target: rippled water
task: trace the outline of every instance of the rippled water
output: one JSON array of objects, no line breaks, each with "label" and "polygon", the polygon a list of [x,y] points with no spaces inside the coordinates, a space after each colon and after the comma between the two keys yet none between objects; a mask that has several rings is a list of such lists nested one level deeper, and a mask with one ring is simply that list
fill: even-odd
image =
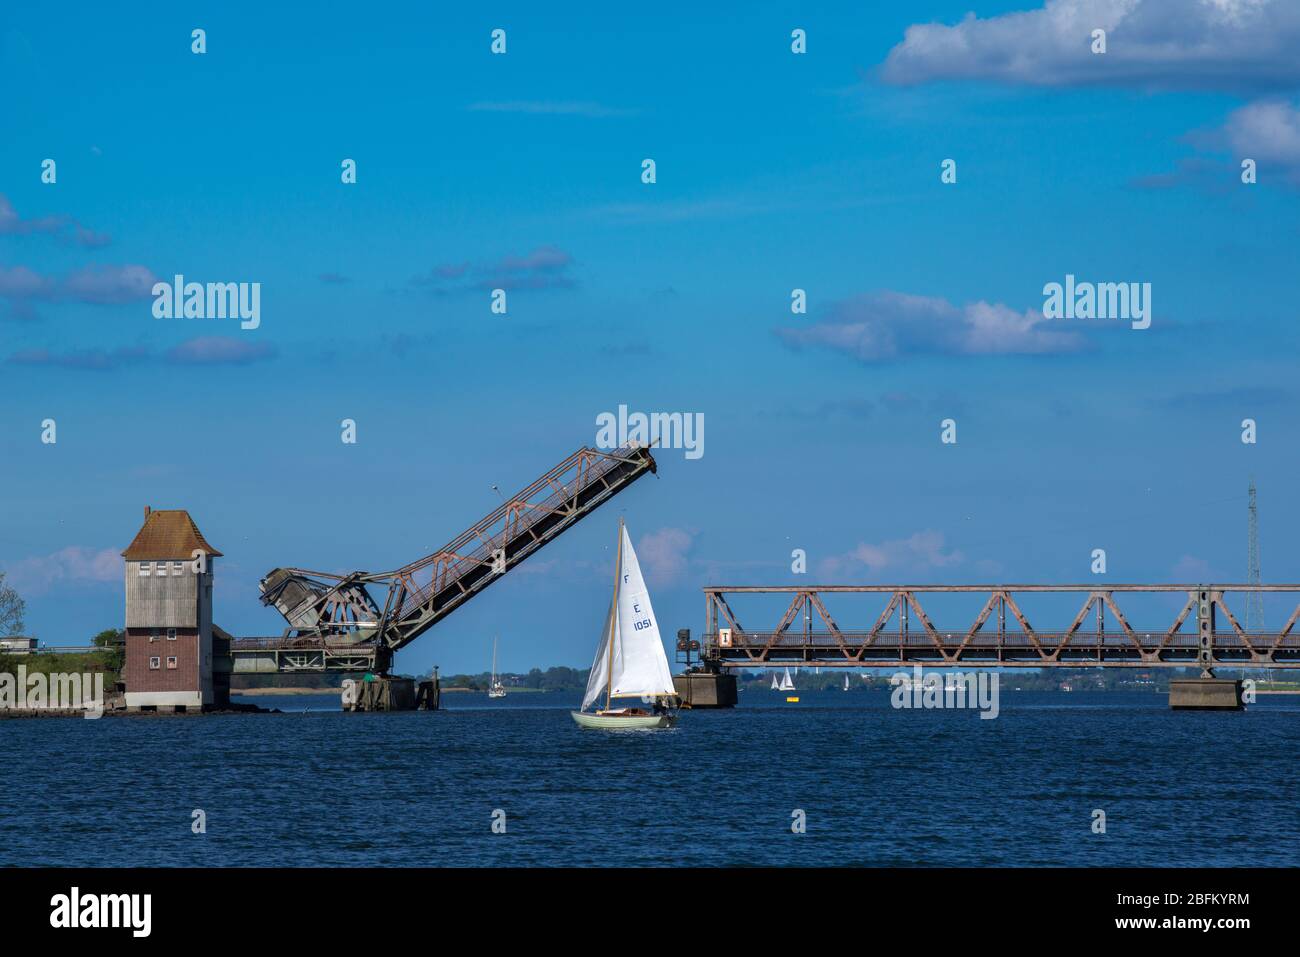
[{"label": "rippled water", "polygon": [[[284,698],[272,703],[296,713],[218,717],[0,721],[4,800],[0,804],[0,864],[275,865],[1294,865],[1300,862],[1300,812],[1294,790],[1300,744],[1300,698],[1266,698],[1242,714],[1172,713],[1163,695],[1003,693],[1001,717],[984,721],[971,711],[894,711],[885,692],[806,692],[797,706],[766,692],[747,692],[735,711],[685,713],[674,731],[604,733],[577,729],[566,712],[577,703],[554,695],[515,694],[495,703],[480,695],[448,694],[439,713],[341,714],[333,698]],[[206,811],[207,834],[191,833],[192,810]],[[1093,809],[1106,811],[1107,833],[1092,834]],[[790,832],[795,809],[806,812],[806,834]],[[491,833],[495,809],[505,811],[506,834]]]}]

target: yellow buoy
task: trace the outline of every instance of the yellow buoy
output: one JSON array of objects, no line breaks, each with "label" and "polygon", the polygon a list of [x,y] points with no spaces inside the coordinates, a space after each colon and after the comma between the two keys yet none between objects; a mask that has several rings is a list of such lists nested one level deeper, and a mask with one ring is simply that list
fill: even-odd
[{"label": "yellow buoy", "polygon": [[787,703],[799,703],[800,699],[796,696],[789,696],[785,699]]}]

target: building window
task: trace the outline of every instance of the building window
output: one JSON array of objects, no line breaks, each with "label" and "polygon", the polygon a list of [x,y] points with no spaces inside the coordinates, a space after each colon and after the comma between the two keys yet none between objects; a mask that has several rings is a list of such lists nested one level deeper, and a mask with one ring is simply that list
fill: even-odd
[{"label": "building window", "polygon": [[176,628],[168,628],[167,631],[167,641],[175,641],[177,638]]},{"label": "building window", "polygon": [[167,659],[167,668],[173,670],[177,668],[177,656],[169,656]]},{"label": "building window", "polygon": [[165,561],[156,561],[156,574],[161,577],[166,577],[167,573],[167,567],[168,563]]},{"label": "building window", "polygon": [[160,667],[160,657],[149,657],[149,668],[152,670],[158,670]]},{"label": "building window", "polygon": [[159,629],[155,628],[151,628],[149,631],[149,637],[150,643],[159,640],[160,634]]},{"label": "building window", "polygon": [[138,565],[138,573],[140,577],[148,577],[150,574],[152,562],[140,562]]},{"label": "building window", "polygon": [[184,563],[180,561],[172,561],[172,574],[178,576],[183,573],[184,567]]}]

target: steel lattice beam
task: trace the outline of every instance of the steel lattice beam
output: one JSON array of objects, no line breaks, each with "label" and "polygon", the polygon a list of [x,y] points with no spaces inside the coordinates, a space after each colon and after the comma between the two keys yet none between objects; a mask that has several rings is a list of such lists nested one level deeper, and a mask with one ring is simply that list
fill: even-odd
[{"label": "steel lattice beam", "polygon": [[[706,586],[705,656],[731,668],[761,667],[798,662],[824,667],[969,666],[996,667],[1086,666],[1210,666],[1300,668],[1300,635],[1291,633],[1300,615],[1300,585],[1142,584],[1090,585],[984,585]],[[1297,605],[1280,632],[1251,631],[1241,625],[1229,605],[1243,606],[1246,596],[1264,592],[1291,593]],[[1121,596],[1135,593],[1184,593],[1188,598],[1170,625],[1147,631],[1134,627],[1120,606]],[[1048,631],[1032,626],[1016,595],[1047,593],[1078,596],[1082,607],[1063,631]],[[977,614],[954,627],[938,627],[921,600],[924,595],[987,595]],[[749,630],[734,608],[740,596],[775,595],[786,608],[784,614],[766,630]],[[832,616],[827,602],[846,594],[887,596],[883,608],[873,620],[862,614],[860,629],[844,626],[851,618]],[[790,630],[802,607],[811,625],[801,633]],[[1229,631],[1216,628],[1219,614],[1229,623]],[[1091,611],[1097,624],[1090,630],[1083,627]],[[1019,628],[1006,629],[1007,611]],[[997,632],[986,627],[997,611]],[[1107,613],[1118,628],[1106,631]]]},{"label": "steel lattice beam", "polygon": [[[649,450],[642,446],[629,446],[612,452],[589,448],[578,450],[434,553],[389,572],[375,573],[359,571],[344,575],[293,568],[275,569],[262,580],[262,603],[276,606],[291,624],[282,640],[286,647],[306,647],[320,644],[372,646],[379,651],[379,667],[384,670],[392,655],[640,477],[658,468]],[[372,586],[388,590],[382,605],[374,601],[368,589]]]}]

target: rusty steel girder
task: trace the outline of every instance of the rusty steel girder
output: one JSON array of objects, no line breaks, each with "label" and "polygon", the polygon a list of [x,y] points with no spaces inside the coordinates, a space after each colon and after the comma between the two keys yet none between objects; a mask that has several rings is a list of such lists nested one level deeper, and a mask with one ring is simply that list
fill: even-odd
[{"label": "rusty steel girder", "polygon": [[[1191,584],[1029,585],[706,586],[705,657],[727,668],[760,667],[797,662],[825,667],[968,666],[999,667],[1085,666],[1093,665],[1135,667],[1200,665],[1206,672],[1214,666],[1300,668],[1300,635],[1292,633],[1300,614],[1300,585],[1205,585]],[[1246,631],[1230,608],[1228,598],[1261,593],[1288,593],[1295,607],[1280,631]],[[1154,630],[1134,629],[1115,596],[1136,593],[1173,593],[1187,596],[1171,623]],[[1034,593],[1073,595],[1082,602],[1076,615],[1062,630],[1044,630],[1031,624],[1019,596]],[[975,616],[956,627],[938,627],[922,605],[922,595],[982,595],[986,597]],[[770,629],[755,631],[745,627],[733,606],[740,596],[777,595],[786,608]],[[878,595],[886,601],[873,621],[863,614],[862,627],[845,629],[826,604],[845,594]],[[1222,631],[1217,626],[1220,614],[1231,628]],[[791,628],[803,612],[803,631]],[[1084,628],[1090,611],[1095,615],[1092,628]],[[1107,631],[1107,612],[1115,627]],[[987,627],[996,611],[996,627]]]},{"label": "rusty steel girder", "polygon": [[[631,445],[614,451],[582,447],[435,552],[392,571],[377,573],[359,571],[344,575],[296,568],[273,569],[261,582],[262,604],[275,605],[289,622],[284,639],[307,647],[323,640],[377,645],[382,670],[391,660],[391,656],[613,496],[644,475],[658,470],[648,447]],[[373,599],[368,588],[387,589],[382,605]]]}]

